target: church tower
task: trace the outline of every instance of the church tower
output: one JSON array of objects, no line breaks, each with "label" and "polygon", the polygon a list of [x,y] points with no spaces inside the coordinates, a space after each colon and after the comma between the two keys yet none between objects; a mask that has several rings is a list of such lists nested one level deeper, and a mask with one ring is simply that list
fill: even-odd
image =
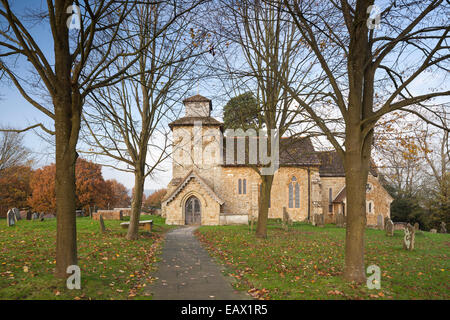
[{"label": "church tower", "polygon": [[200,95],[195,95],[184,100],[183,103],[185,107],[185,116],[172,122],[169,125],[172,131],[173,137],[172,163],[173,169],[173,184],[175,184],[192,171],[198,173],[214,190],[214,182],[220,168],[222,139],[223,123],[211,117],[212,105],[212,101],[209,99]]}]

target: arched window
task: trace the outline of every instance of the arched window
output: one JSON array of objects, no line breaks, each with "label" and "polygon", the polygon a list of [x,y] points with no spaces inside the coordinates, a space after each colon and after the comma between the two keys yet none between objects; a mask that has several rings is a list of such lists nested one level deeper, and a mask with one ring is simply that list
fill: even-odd
[{"label": "arched window", "polygon": [[366,210],[368,214],[374,214],[374,201],[372,200],[370,200],[366,202]]},{"label": "arched window", "polygon": [[289,185],[289,208],[293,208],[295,204],[295,208],[300,208],[300,189],[299,185],[295,176],[293,176]]},{"label": "arched window", "polygon": [[238,179],[238,193],[241,194],[246,194],[246,179]]}]

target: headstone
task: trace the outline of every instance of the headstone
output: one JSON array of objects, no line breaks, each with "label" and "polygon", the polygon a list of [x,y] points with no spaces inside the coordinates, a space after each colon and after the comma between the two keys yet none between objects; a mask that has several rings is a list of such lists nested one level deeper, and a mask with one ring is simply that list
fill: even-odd
[{"label": "headstone", "polygon": [[14,226],[16,221],[16,219],[14,211],[11,208],[7,213],[7,225],[10,226]]},{"label": "headstone", "polygon": [[19,220],[21,220],[20,211],[18,208],[12,208],[13,211],[15,216],[16,222]]},{"label": "headstone", "polygon": [[343,214],[342,213],[338,213],[336,216],[336,226],[339,227],[344,227],[345,225],[345,218]]},{"label": "headstone", "polygon": [[292,221],[289,216],[289,213],[287,212],[286,207],[283,207],[283,215],[282,224],[284,229],[288,229],[288,226],[291,225],[292,225]]},{"label": "headstone", "polygon": [[394,224],[391,219],[387,218],[386,220],[385,227],[385,231],[387,236],[393,236],[394,234]]},{"label": "headstone", "polygon": [[446,224],[445,222],[441,222],[440,227],[440,231],[438,232],[443,233],[447,233]]},{"label": "headstone", "polygon": [[414,248],[415,234],[415,230],[413,226],[408,223],[405,229],[404,228],[404,233],[403,246],[405,250],[413,250]]},{"label": "headstone", "polygon": [[44,213],[40,213],[39,218],[40,221],[44,221],[44,215],[45,217]]},{"label": "headstone", "polygon": [[377,217],[377,227],[379,230],[383,230],[384,225],[383,221],[383,217],[380,213]]},{"label": "headstone", "polygon": [[100,229],[102,233],[106,232],[106,230],[104,222],[102,215],[99,216]]},{"label": "headstone", "polygon": [[39,214],[36,212],[35,211],[32,215],[32,220],[38,220],[39,218]]},{"label": "headstone", "polygon": [[431,228],[430,233],[437,233],[437,229],[432,229]]},{"label": "headstone", "polygon": [[419,231],[419,224],[417,221],[414,225],[414,227],[415,231]]},{"label": "headstone", "polygon": [[322,214],[314,214],[313,216],[313,220],[312,224],[315,226],[323,227],[324,225],[324,215]]}]

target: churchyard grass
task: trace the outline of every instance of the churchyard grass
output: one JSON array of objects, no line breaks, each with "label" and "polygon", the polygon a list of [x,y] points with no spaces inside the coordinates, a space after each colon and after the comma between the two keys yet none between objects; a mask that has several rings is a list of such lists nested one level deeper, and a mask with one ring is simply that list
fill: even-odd
[{"label": "churchyard grass", "polygon": [[254,232],[249,232],[248,226],[203,226],[197,232],[198,237],[213,256],[225,267],[226,273],[234,279],[234,286],[238,289],[248,291],[253,297],[263,299],[450,299],[450,234],[434,234],[419,231],[416,235],[415,250],[407,251],[403,249],[403,231],[395,231],[394,237],[387,237],[382,230],[366,229],[365,267],[375,264],[381,268],[381,288],[369,290],[366,285],[358,285],[345,282],[342,277],[344,262],[344,249],[345,229],[329,225],[321,228],[302,223],[296,223],[287,230],[283,229],[280,222],[272,220],[268,226],[268,239],[259,239],[254,236]]},{"label": "churchyard grass", "polygon": [[[102,234],[100,230],[99,221],[93,220],[87,217],[77,218],[78,250],[78,264],[81,270],[81,289],[67,289],[65,280],[58,280],[52,275],[55,265],[55,252],[56,218],[43,221],[34,221],[20,220],[14,227],[7,227],[5,219],[0,219],[0,299],[149,299],[144,289],[152,280],[150,275],[153,271],[162,242],[162,234],[170,227],[165,225],[163,218],[156,216],[149,216],[143,215],[140,220],[154,220],[154,226],[152,234],[141,231],[139,241],[129,241],[124,238],[127,230],[120,227],[121,221],[104,220],[107,232]],[[124,221],[130,219],[126,217]]]}]

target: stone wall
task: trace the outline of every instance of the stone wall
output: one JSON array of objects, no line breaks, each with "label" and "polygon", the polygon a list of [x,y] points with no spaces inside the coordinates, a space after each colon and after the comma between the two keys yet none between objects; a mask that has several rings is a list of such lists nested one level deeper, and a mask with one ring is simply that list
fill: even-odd
[{"label": "stone wall", "polygon": [[337,195],[341,192],[345,185],[345,177],[320,177],[321,187],[321,203],[324,216],[324,223],[335,223],[335,215],[337,212],[329,212],[329,189],[332,188],[332,200],[334,200]]},{"label": "stone wall", "polygon": [[372,226],[377,226],[377,216],[381,214],[383,217],[383,222],[388,216],[390,219],[390,205],[393,200],[387,192],[381,185],[377,178],[369,174],[368,183],[372,184],[372,190],[366,193],[366,202],[371,201],[373,204],[372,213],[368,213],[367,206],[366,204],[367,221],[367,225]]},{"label": "stone wall", "polygon": [[103,219],[106,220],[123,220],[123,212],[120,210],[99,210],[91,215],[94,220],[98,220],[100,219],[99,216],[102,215]]},{"label": "stone wall", "polygon": [[199,199],[201,206],[201,225],[219,225],[220,208],[220,204],[209,195],[195,178],[190,180],[187,184],[175,198],[164,207],[166,218],[166,223],[170,225],[185,225],[185,205],[190,196],[195,196]]}]

